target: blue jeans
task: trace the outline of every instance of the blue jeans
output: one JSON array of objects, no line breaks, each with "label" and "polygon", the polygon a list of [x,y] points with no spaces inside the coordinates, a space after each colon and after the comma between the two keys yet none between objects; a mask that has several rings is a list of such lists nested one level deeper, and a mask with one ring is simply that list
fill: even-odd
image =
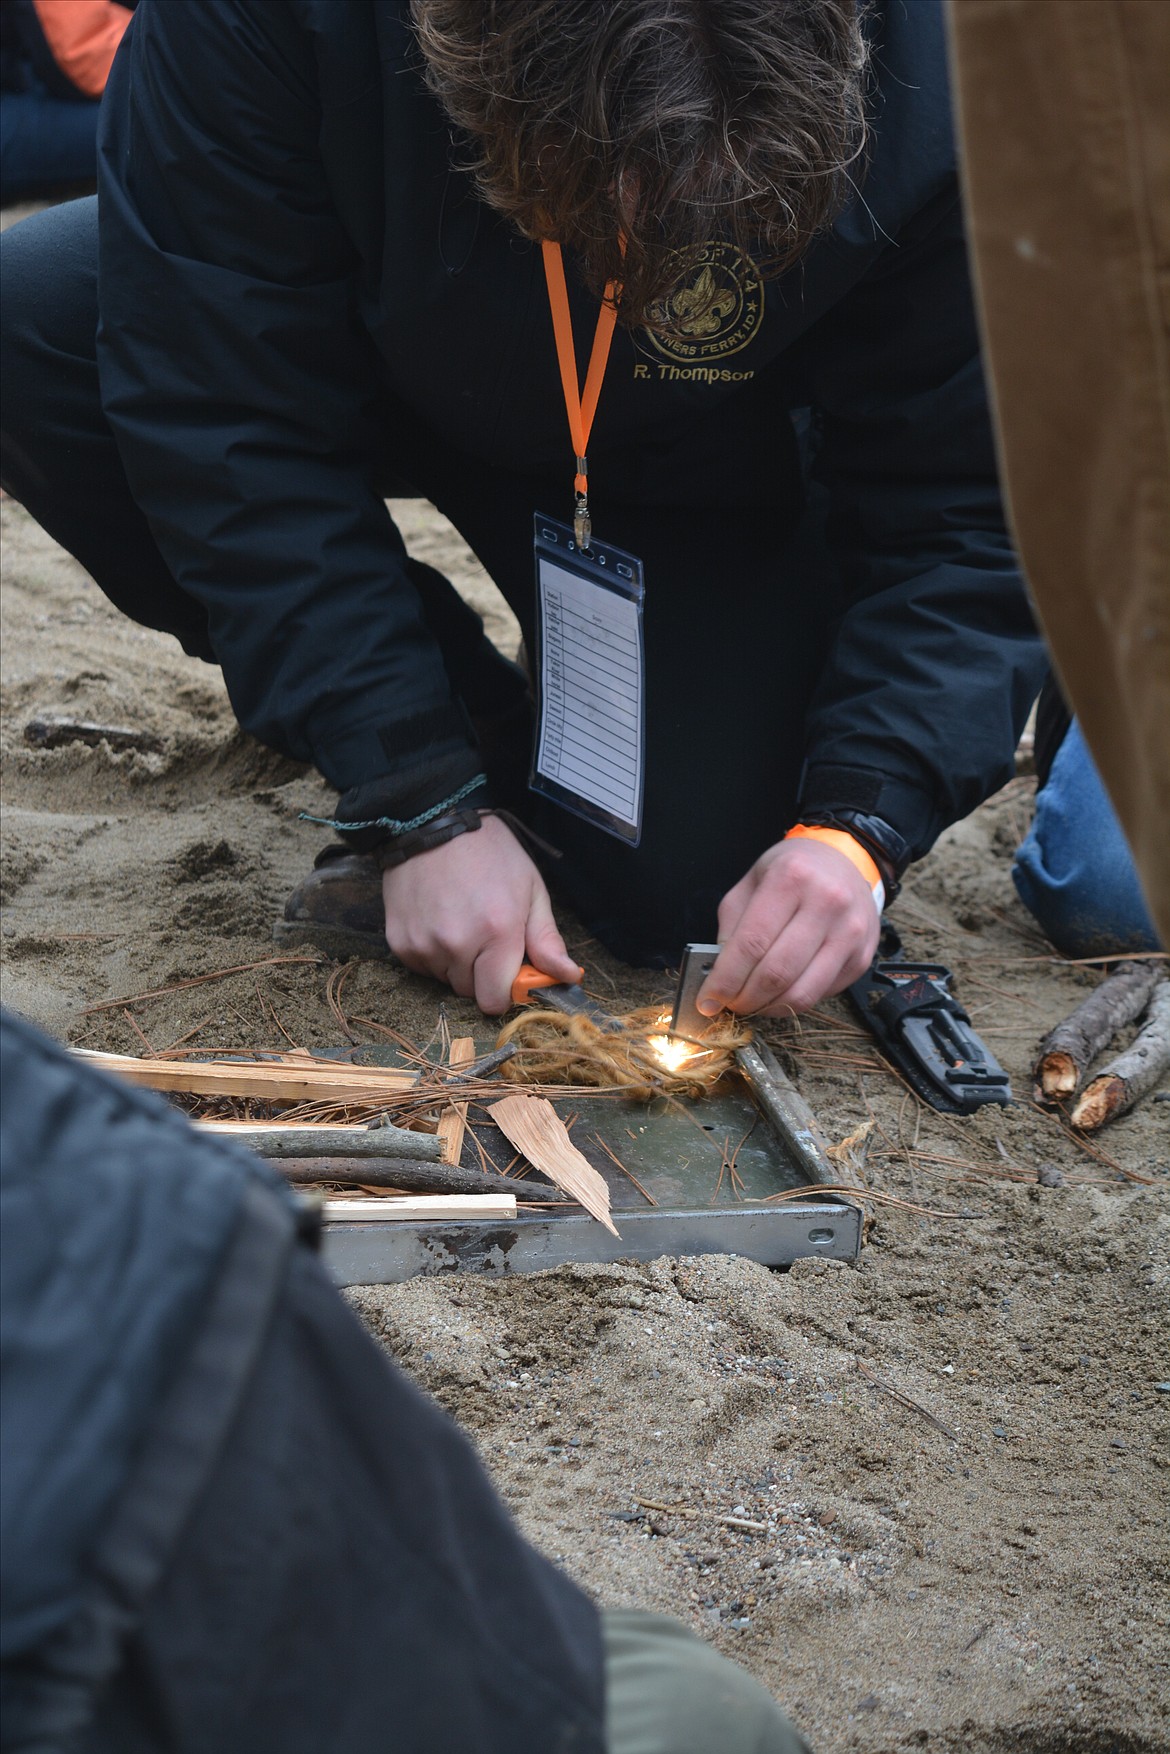
[{"label": "blue jeans", "polygon": [[1160,946],[1143,897],[1130,851],[1075,718],[1057,752],[1047,782],[1038,794],[1033,825],[1018,850],[1012,874],[1019,896],[1057,950],[1071,957],[1088,957],[1123,951],[1159,950]]}]

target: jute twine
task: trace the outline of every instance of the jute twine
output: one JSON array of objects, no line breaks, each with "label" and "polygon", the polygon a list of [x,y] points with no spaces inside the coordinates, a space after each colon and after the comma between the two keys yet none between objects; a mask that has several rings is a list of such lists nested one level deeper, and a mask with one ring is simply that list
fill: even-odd
[{"label": "jute twine", "polygon": [[615,1021],[620,1027],[605,1029],[586,1016],[569,1016],[546,1010],[526,1009],[504,1027],[497,1045],[515,1041],[518,1051],[500,1070],[505,1079],[519,1083],[620,1088],[643,1100],[662,1095],[701,1097],[733,1069],[735,1049],[751,1040],[751,1026],[727,1016],[717,1019],[690,1046],[690,1055],[675,1068],[664,1064],[651,1042],[665,1037],[667,1026],[658,1007],[635,1011]]}]

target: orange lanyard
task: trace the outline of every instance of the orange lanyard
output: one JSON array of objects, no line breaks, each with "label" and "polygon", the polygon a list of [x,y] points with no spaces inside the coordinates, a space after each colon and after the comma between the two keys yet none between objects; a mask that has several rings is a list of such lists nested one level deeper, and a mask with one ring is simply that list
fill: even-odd
[{"label": "orange lanyard", "polygon": [[610,281],[598,317],[583,393],[580,391],[568,296],[560,244],[546,240],[542,242],[543,261],[568,421],[576,460],[574,534],[578,547],[588,550],[591,534],[591,521],[588,508],[587,447],[607,365],[616,318],[617,287]]}]

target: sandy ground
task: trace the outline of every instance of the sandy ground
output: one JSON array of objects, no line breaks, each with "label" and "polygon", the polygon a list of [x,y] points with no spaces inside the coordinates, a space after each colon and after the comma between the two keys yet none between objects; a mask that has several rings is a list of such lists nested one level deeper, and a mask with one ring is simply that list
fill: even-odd
[{"label": "sandy ground", "polygon": [[[956,1123],[920,1108],[882,1068],[836,1001],[800,1029],[769,1029],[834,1138],[872,1119],[864,1165],[873,1187],[961,1216],[934,1219],[882,1207],[860,1264],[802,1263],[787,1274],[722,1257],[567,1270],[507,1281],[455,1278],[350,1294],[377,1337],[467,1428],[526,1532],[603,1602],[675,1612],[766,1681],[820,1750],[1148,1750],[1170,1748],[1167,1491],[1170,1354],[1170,1105],[1150,1100],[1086,1150],[1027,1102]],[[338,1043],[321,966],[283,960],[125,1007],[87,1013],[86,1007],[273,955],[270,924],[322,838],[296,818],[328,801],[318,779],[239,736],[217,673],[121,618],[75,565],[11,503],[3,504],[4,1000],[70,1042],[139,1053],[189,1037],[207,1047]],[[1056,963],[1013,896],[1009,853],[1027,821],[1032,781],[1022,778],[950,834],[910,878],[893,914],[913,952],[951,962],[961,996],[1023,1096],[1034,1042],[1099,977]],[[430,1038],[444,1000],[439,988],[387,964],[364,963],[345,988],[345,1009]],[[404,508],[408,540],[482,600],[504,645],[514,637],[471,558],[426,506]],[[24,727],[46,713],[136,728],[157,740],[152,751],[28,747]],[[663,992],[662,978],[614,965],[567,919],[566,930],[610,1000],[640,1002]],[[951,1427],[959,1441],[868,1382],[858,1363]],[[452,1029],[475,1021],[470,1007],[446,997]],[[1059,1167],[1062,1187],[1037,1184],[1040,1164]]]}]

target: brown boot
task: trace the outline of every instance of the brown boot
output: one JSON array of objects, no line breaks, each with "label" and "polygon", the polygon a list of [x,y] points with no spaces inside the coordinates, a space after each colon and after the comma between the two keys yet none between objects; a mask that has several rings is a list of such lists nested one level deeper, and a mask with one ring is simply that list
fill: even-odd
[{"label": "brown boot", "polygon": [[317,856],[312,871],[291,893],[285,905],[283,918],[274,923],[273,938],[283,945],[310,944],[335,957],[385,958],[390,955],[385,937],[381,871],[374,856],[357,853],[343,843],[331,843]]}]

